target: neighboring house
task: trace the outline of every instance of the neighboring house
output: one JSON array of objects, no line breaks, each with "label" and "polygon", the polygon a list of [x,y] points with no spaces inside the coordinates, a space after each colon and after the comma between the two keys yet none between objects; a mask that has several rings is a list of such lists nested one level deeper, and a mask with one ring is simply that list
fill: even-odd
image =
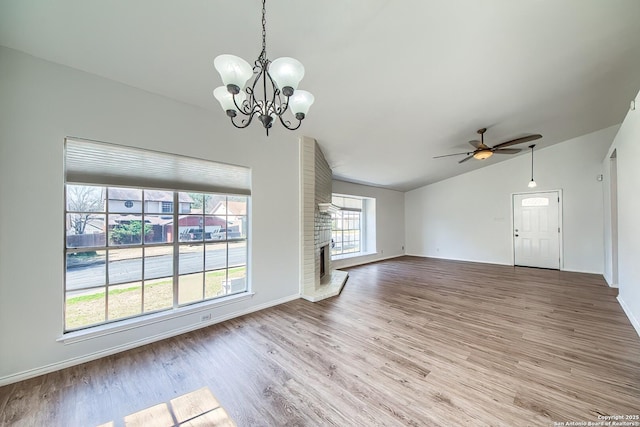
[{"label": "neighboring house", "polygon": [[224,217],[195,215],[181,215],[178,219],[179,240],[182,241],[199,240],[203,240],[203,232],[205,240],[221,240],[225,239],[224,231],[226,227],[226,222]]},{"label": "neighboring house", "polygon": [[[152,231],[145,240],[147,243],[172,241],[173,237],[173,208],[174,202],[172,193],[159,190],[145,190],[143,198],[140,190],[110,187],[108,191],[108,203],[109,219],[106,228],[104,214],[86,214],[87,218],[74,218],[74,214],[67,218],[67,244],[71,247],[100,246],[105,244],[106,232],[119,225],[128,224],[134,221],[139,221],[144,202],[145,224],[151,225]],[[202,216],[192,215],[180,215],[179,220],[179,232],[182,240],[197,240],[198,229],[203,221]],[[179,193],[179,214],[198,214],[192,207],[193,199],[186,193]],[[219,234],[219,230],[224,229],[226,225],[225,220],[211,219],[207,218],[207,232]],[[84,221],[84,233],[75,235],[72,221]]]},{"label": "neighboring house", "polygon": [[[110,212],[122,212],[141,213],[142,199],[139,190],[123,188],[109,188],[109,195],[108,204]],[[144,208],[145,213],[173,213],[173,196],[171,192],[162,191],[146,190],[145,193]],[[178,213],[185,214],[191,213],[191,207],[193,200],[188,194],[180,192],[179,195],[179,209]]]}]

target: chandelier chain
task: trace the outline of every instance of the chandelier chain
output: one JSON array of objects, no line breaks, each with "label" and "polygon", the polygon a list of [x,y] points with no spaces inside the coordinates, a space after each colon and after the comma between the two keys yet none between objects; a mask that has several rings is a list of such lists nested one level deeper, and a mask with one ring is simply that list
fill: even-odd
[{"label": "chandelier chain", "polygon": [[262,51],[259,58],[261,60],[266,60],[266,0],[263,0],[262,3]]}]

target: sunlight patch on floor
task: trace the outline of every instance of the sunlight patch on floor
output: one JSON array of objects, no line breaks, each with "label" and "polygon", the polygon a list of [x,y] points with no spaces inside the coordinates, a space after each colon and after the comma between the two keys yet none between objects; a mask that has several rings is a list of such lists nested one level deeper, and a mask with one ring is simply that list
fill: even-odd
[{"label": "sunlight patch on floor", "polygon": [[[235,423],[206,386],[192,392],[176,397],[168,403],[161,403],[126,416],[123,421],[127,427],[140,427],[144,426],[165,427],[171,427],[182,426],[186,427],[207,426],[220,426],[237,427]],[[115,427],[114,421],[112,421],[96,427]]]}]

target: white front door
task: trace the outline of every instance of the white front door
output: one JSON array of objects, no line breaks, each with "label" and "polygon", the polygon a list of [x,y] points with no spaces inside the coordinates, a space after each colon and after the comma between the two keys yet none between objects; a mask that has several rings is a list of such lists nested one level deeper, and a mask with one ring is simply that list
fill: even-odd
[{"label": "white front door", "polygon": [[538,267],[556,269],[560,269],[560,225],[559,202],[559,191],[518,194],[513,194],[514,254],[514,264],[520,266]]}]

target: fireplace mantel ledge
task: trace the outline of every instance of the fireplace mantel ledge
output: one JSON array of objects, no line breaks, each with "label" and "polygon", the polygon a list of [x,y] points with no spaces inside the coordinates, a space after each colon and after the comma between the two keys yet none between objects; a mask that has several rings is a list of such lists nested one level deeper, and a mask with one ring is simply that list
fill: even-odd
[{"label": "fireplace mantel ledge", "polygon": [[341,209],[337,206],[330,203],[318,203],[318,206],[319,212],[324,213],[332,214],[337,212]]}]

